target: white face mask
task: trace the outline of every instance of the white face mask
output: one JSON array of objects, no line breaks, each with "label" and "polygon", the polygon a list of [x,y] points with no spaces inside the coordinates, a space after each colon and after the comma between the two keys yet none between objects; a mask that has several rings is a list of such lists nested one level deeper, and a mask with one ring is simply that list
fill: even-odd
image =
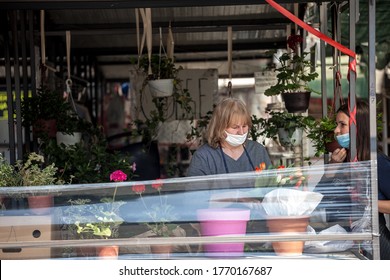
[{"label": "white face mask", "polygon": [[248,132],[242,135],[232,134],[231,134],[225,131],[225,132],[227,136],[225,139],[226,142],[232,146],[236,147],[237,146],[241,145],[246,141]]}]

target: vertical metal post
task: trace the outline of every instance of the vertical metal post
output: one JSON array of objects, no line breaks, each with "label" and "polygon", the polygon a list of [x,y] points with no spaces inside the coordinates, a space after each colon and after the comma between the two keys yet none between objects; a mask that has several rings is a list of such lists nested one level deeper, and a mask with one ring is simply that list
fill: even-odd
[{"label": "vertical metal post", "polygon": [[[355,27],[357,20],[357,1],[349,1],[349,39],[350,49],[355,53],[356,45],[356,40]],[[353,71],[349,71],[349,109],[351,116],[356,108],[356,73]],[[356,148],[356,124],[350,121],[350,151],[351,161],[355,160],[357,155]],[[349,59],[350,63],[357,58],[350,58]]]},{"label": "vertical metal post", "polygon": [[369,0],[369,30],[368,35],[369,53],[368,57],[369,77],[369,90],[370,134],[370,156],[372,164],[371,165],[371,185],[372,209],[371,207],[372,215],[373,248],[373,259],[380,259],[379,240],[379,232],[378,209],[377,201],[378,197],[377,184],[377,167],[376,163],[377,159],[377,146],[376,103],[377,103],[376,96],[375,58],[376,56],[375,47],[376,35],[375,31],[376,21],[376,0]]},{"label": "vertical metal post", "polygon": [[13,94],[12,90],[11,67],[10,61],[11,61],[10,51],[10,47],[9,26],[9,16],[10,12],[7,12],[4,21],[5,21],[4,38],[5,60],[6,83],[7,95],[8,119],[9,140],[10,162],[13,165],[16,161],[15,135],[15,131],[13,119]]},{"label": "vertical metal post", "polygon": [[[21,112],[21,94],[20,85],[19,58],[19,54],[17,20],[17,11],[12,11],[10,19],[11,19],[13,37],[14,59],[14,69],[15,91],[15,108],[16,112]],[[16,114],[17,132],[16,130],[17,136],[17,158],[21,160],[23,157],[23,142],[21,122],[21,114]]]},{"label": "vertical metal post", "polygon": [[[326,63],[326,46],[324,40],[320,40],[320,48],[321,70],[321,81],[322,103],[322,115],[323,117],[327,116],[328,112],[327,111],[327,101],[328,97],[327,90]],[[327,35],[327,5],[326,3],[322,3],[321,5],[320,3],[320,30],[323,34]],[[326,164],[329,160],[329,155],[325,153],[324,157],[324,161]]]}]

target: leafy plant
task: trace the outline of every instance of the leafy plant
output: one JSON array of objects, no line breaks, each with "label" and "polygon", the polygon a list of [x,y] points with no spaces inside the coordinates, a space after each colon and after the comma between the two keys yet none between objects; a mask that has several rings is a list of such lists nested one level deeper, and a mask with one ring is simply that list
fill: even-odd
[{"label": "leafy plant", "polygon": [[152,231],[156,236],[167,237],[173,236],[173,231],[179,226],[170,222],[177,219],[177,215],[173,206],[168,204],[165,197],[163,197],[161,191],[163,184],[161,179],[156,179],[152,184],[152,188],[158,191],[159,197],[159,203],[154,204],[150,206],[147,206],[144,199],[142,195],[146,190],[146,186],[141,184],[139,185],[135,185],[132,187],[132,191],[140,196],[142,202],[144,206],[146,216],[151,219],[151,222],[144,222],[148,229]]},{"label": "leafy plant", "polygon": [[8,187],[21,185],[20,184],[19,174],[16,171],[14,166],[7,161],[8,160],[4,158],[2,153],[0,153],[0,187]]},{"label": "leafy plant", "polygon": [[316,151],[315,154],[316,157],[326,153],[326,144],[331,143],[334,139],[333,133],[336,126],[336,122],[334,118],[326,116],[318,120],[310,119],[304,120],[308,128],[307,133],[307,137],[312,141],[312,145]]},{"label": "leafy plant", "polygon": [[289,113],[287,112],[269,111],[270,117],[266,119],[258,119],[258,122],[260,130],[259,135],[272,139],[276,141],[278,140],[278,134],[280,128],[284,128],[287,132],[290,139],[294,132],[298,129],[302,129],[306,132],[308,128],[307,123],[314,120],[314,118],[310,116],[304,116],[297,114]]},{"label": "leafy plant", "polygon": [[[149,74],[149,63],[148,56],[146,55],[139,60],[139,69],[146,74],[141,90],[141,110],[146,120],[144,122],[139,120],[135,123],[137,128],[136,131],[138,134],[143,136],[143,140],[146,144],[155,139],[161,124],[162,123],[174,117],[178,119],[193,119],[194,113],[193,111],[194,103],[188,90],[182,86],[182,80],[178,79],[178,74],[182,67],[176,68],[173,60],[165,56],[152,55],[151,60],[151,66],[152,74]],[[173,79],[173,92],[172,97],[153,97],[152,101],[154,105],[154,109],[150,111],[148,115],[144,112],[142,104],[142,96],[149,81],[157,79]],[[181,115],[176,114],[179,112],[179,108]]]},{"label": "leafy plant", "polygon": [[291,35],[288,39],[288,43],[293,52],[289,53],[284,53],[278,57],[275,56],[276,51],[269,52],[280,62],[280,66],[273,71],[278,72],[277,76],[277,83],[264,91],[265,96],[272,96],[284,93],[289,93],[299,91],[309,91],[316,92],[308,86],[309,82],[314,80],[318,77],[318,73],[312,71],[313,66],[310,60],[306,59],[308,52],[304,52],[300,54],[299,48],[302,41],[302,37],[298,35]]},{"label": "leafy plant", "polygon": [[23,100],[21,107],[22,125],[26,127],[35,126],[34,132],[39,138],[47,139],[49,135],[42,127],[42,120],[56,120],[56,129],[70,134],[82,128],[82,124],[70,103],[63,98],[63,93],[51,90],[47,88],[39,88],[36,95]]}]

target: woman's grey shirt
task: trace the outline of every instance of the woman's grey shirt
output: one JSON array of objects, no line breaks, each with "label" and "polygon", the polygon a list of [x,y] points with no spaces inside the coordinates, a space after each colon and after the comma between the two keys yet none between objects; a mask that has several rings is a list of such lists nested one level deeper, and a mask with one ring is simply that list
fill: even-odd
[{"label": "woman's grey shirt", "polygon": [[[255,167],[260,165],[263,161],[268,168],[271,164],[271,162],[268,153],[264,146],[257,142],[248,139],[245,144],[246,154],[245,152],[236,160],[225,154],[224,155],[226,162],[226,168],[225,166],[220,147],[214,148],[207,144],[205,144],[196,150],[192,157],[190,165],[187,172],[187,176],[194,176],[211,175],[229,173],[253,171]],[[249,155],[251,160],[247,159]],[[250,163],[252,162],[254,166]]]}]

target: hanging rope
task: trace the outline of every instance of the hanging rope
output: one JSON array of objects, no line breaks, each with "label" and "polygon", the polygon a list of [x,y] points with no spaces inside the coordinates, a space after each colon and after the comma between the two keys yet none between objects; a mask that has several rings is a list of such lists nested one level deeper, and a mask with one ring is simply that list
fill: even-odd
[{"label": "hanging rope", "polygon": [[227,34],[228,34],[228,73],[229,80],[228,87],[228,96],[231,97],[232,93],[232,54],[232,27],[230,26],[228,26]]},{"label": "hanging rope", "polygon": [[171,26],[171,22],[169,22],[168,36],[167,41],[167,54],[168,58],[170,58],[173,62],[174,58],[174,40]]},{"label": "hanging rope", "polygon": [[46,64],[46,60],[45,43],[45,31],[44,27],[45,19],[45,12],[46,11],[42,10],[40,12],[40,23],[41,41],[41,61],[42,65],[44,65]]},{"label": "hanging rope", "polygon": [[151,8],[147,8],[145,9],[146,27],[146,41],[148,54],[149,66],[148,71],[148,75],[149,75],[153,74],[151,65],[152,49],[152,29]]},{"label": "hanging rope", "polygon": [[78,116],[76,107],[72,94],[72,85],[73,83],[71,79],[71,67],[70,63],[71,57],[71,35],[70,31],[66,31],[66,44],[67,64],[67,78],[65,82],[66,84],[66,94],[69,101],[70,99],[71,106],[73,107],[74,113],[75,111],[77,116]]}]

